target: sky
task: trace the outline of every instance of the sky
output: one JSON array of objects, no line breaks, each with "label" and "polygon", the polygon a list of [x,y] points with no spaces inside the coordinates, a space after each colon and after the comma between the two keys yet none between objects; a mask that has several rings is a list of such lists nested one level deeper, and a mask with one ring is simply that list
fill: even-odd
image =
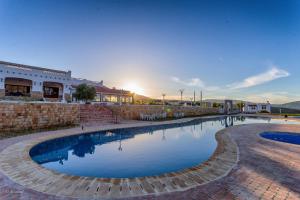
[{"label": "sky", "polygon": [[202,89],[204,98],[237,99],[260,102],[282,103],[291,101],[300,100],[299,86],[300,82],[300,0],[222,0],[177,1],[173,0],[108,0],[103,1],[49,0],[0,0],[0,60],[63,70],[71,70],[73,77],[84,78],[97,81],[103,80],[107,86],[134,90],[145,95],[156,98],[161,98],[163,92],[167,98],[172,99],[180,97],[179,89],[184,89],[184,99],[190,99],[195,91],[197,99]]}]

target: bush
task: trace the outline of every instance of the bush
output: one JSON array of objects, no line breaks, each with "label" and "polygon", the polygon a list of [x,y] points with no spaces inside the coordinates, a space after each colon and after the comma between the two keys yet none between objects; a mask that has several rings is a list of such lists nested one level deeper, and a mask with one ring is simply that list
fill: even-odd
[{"label": "bush", "polygon": [[94,100],[94,99],[96,95],[96,91],[95,87],[89,86],[85,84],[81,84],[76,87],[76,91],[74,95],[74,97],[78,100],[82,100],[86,102],[89,100]]},{"label": "bush", "polygon": [[261,110],[260,113],[270,113],[266,110]]}]

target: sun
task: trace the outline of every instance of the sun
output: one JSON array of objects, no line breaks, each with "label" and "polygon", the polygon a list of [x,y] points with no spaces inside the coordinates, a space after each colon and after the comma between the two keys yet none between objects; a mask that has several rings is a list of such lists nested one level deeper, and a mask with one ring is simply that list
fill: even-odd
[{"label": "sun", "polygon": [[130,83],[126,83],[123,88],[126,90],[128,90],[137,94],[144,95],[145,95],[145,92],[143,88],[139,86],[136,82],[128,82]]}]

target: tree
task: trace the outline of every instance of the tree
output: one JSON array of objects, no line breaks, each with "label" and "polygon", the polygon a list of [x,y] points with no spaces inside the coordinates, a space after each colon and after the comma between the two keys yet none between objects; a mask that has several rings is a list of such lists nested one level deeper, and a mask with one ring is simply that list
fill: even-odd
[{"label": "tree", "polygon": [[76,87],[76,91],[74,95],[74,97],[78,100],[82,100],[86,102],[89,100],[93,100],[94,99],[96,95],[96,91],[95,87],[86,85],[87,84],[81,84]]},{"label": "tree", "polygon": [[245,107],[245,102],[244,104],[241,100],[241,102],[237,103],[237,105],[240,111],[242,112],[244,107]]},{"label": "tree", "polygon": [[221,104],[214,102],[213,105],[214,108],[218,108],[222,105]]}]

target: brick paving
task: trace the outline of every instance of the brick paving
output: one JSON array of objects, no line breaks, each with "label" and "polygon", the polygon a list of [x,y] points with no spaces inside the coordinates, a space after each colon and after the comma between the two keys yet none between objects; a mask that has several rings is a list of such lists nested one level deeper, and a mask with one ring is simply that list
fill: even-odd
[{"label": "brick paving", "polygon": [[[215,181],[186,190],[186,191],[167,193],[159,195],[151,195],[126,199],[216,199],[275,199],[300,199],[300,146],[268,140],[261,138],[256,134],[266,130],[280,131],[300,132],[300,126],[294,125],[277,125],[258,124],[254,125],[243,125],[229,128],[225,130],[237,144],[239,148],[239,162],[228,175]],[[0,199],[70,199],[66,198],[45,194],[28,189],[13,182],[7,177],[0,173]],[[21,138],[11,138],[4,142],[0,140],[0,151],[6,147],[17,142]],[[23,140],[28,137],[35,137],[33,136],[24,136]]]},{"label": "brick paving", "polygon": [[171,200],[190,199],[200,200],[208,199],[219,200],[223,199],[252,200],[260,199],[269,200],[300,200],[300,146],[286,143],[271,141],[261,138],[256,134],[265,130],[280,131],[300,132],[300,127],[296,125],[269,125],[257,124],[255,125],[244,125],[236,127],[232,127],[227,130],[238,144],[240,153],[240,160],[237,166],[225,177],[207,184],[193,188],[183,192],[177,192],[156,196],[151,196],[133,199],[173,199]]}]

